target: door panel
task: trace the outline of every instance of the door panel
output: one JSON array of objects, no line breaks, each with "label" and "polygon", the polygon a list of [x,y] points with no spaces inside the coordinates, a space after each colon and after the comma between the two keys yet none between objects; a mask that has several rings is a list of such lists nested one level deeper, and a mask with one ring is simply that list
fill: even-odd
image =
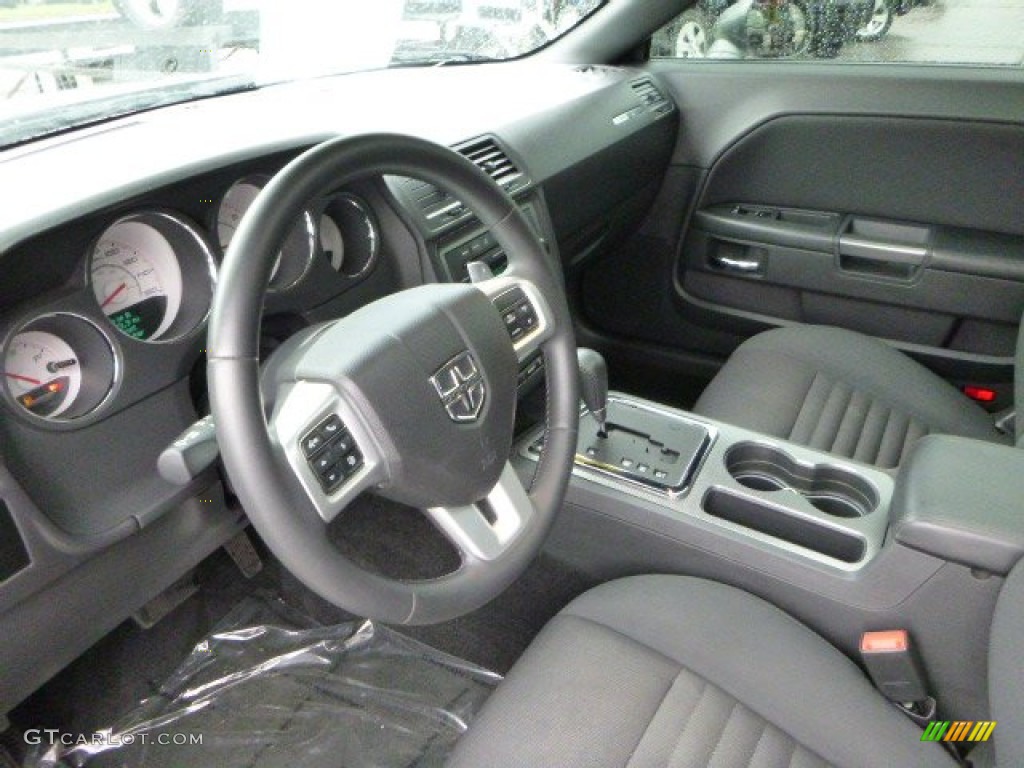
[{"label": "door panel", "polygon": [[[743,338],[775,325],[824,322],[889,339],[952,380],[1004,385],[1012,380],[1012,358],[1024,300],[1024,81],[1017,72],[960,68],[802,66],[791,63],[683,62],[657,64],[658,74],[681,107],[681,125],[673,163],[688,173],[670,173],[645,227],[624,247],[589,265],[578,281],[585,339],[609,350],[613,368],[630,344],[643,344],[648,354],[628,353],[632,367],[648,362],[660,372],[711,372]],[[633,284],[623,291],[627,273]]]}]

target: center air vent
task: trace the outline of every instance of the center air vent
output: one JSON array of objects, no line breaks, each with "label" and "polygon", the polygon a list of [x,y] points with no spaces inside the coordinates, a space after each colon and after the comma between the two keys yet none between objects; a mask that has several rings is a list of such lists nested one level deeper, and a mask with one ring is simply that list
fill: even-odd
[{"label": "center air vent", "polygon": [[464,206],[456,199],[446,192],[429,183],[417,179],[405,178],[404,185],[409,199],[433,228],[436,224],[460,217],[465,211]]},{"label": "center air vent", "polygon": [[458,148],[458,151],[479,167],[507,192],[513,192],[525,186],[529,182],[515,164],[493,139],[486,138]]},{"label": "center air vent", "polygon": [[648,112],[659,114],[666,114],[672,111],[673,107],[671,102],[662,94],[650,79],[644,78],[630,83],[632,89]]},{"label": "center air vent", "polygon": [[[403,196],[420,212],[430,229],[435,232],[446,225],[469,216],[470,212],[459,200],[434,185],[417,179],[406,178],[401,180]],[[485,137],[455,148],[461,154],[466,157],[486,173],[509,194],[515,194],[529,186],[530,181],[503,149],[493,139]]]}]

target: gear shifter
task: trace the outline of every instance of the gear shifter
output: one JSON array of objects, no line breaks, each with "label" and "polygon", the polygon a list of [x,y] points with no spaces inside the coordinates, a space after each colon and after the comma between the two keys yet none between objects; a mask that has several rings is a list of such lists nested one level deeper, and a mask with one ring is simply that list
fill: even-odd
[{"label": "gear shifter", "polygon": [[587,408],[596,420],[598,427],[597,437],[607,438],[606,425],[607,412],[608,380],[607,367],[603,356],[597,351],[586,348],[579,348],[577,353],[580,379],[581,396]]},{"label": "gear shifter", "polygon": [[[708,427],[683,413],[617,393],[609,403],[607,366],[602,355],[592,349],[580,348],[577,353],[581,396],[590,415],[585,421],[581,416],[575,459],[576,464],[631,483],[637,483],[660,492],[676,493],[688,487],[708,452],[713,436]],[[532,454],[539,457],[543,451],[545,435],[541,433],[527,448]]]}]

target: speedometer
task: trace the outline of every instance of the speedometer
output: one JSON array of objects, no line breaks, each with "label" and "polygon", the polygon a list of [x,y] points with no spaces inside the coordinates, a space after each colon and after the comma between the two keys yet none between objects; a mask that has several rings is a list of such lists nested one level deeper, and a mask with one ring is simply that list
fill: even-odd
[{"label": "speedometer", "polygon": [[190,332],[202,323],[209,309],[215,277],[215,265],[211,249],[200,231],[180,215],[164,210],[144,210],[117,220],[102,232],[91,248],[88,261],[88,276],[96,302],[113,325],[126,336],[143,342],[172,341]]},{"label": "speedometer", "polygon": [[109,228],[95,245],[91,263],[91,279],[95,296],[101,308],[115,326],[128,336],[145,340],[157,340],[167,331],[177,316],[182,300],[182,274],[174,249],[164,236],[152,226],[139,221],[124,220]]}]

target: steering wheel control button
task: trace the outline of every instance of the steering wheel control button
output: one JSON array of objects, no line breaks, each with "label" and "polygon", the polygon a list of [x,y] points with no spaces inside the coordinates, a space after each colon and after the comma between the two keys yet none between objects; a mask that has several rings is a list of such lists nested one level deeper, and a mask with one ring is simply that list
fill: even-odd
[{"label": "steering wheel control button", "polygon": [[340,463],[340,465],[347,476],[350,476],[356,472],[362,465],[362,459],[358,451],[353,451],[344,457]]},{"label": "steering wheel control button", "polygon": [[513,342],[517,342],[536,329],[538,325],[538,317],[535,309],[521,288],[515,287],[494,298],[494,304],[501,313],[507,331]]},{"label": "steering wheel control button", "polygon": [[521,365],[517,377],[517,383],[520,387],[527,382],[536,374],[543,369],[544,362],[542,354],[538,353],[526,362]]},{"label": "steering wheel control button", "polygon": [[331,440],[338,435],[346,432],[343,424],[338,416],[332,415],[302,438],[302,449],[305,456],[309,459],[316,454]]},{"label": "steering wheel control button", "polygon": [[486,395],[486,388],[478,366],[472,354],[468,350],[459,354],[439,369],[430,379],[451,420],[457,423],[466,423],[475,421],[482,410]]},{"label": "steering wheel control button", "polygon": [[302,448],[304,455],[308,458],[315,454],[323,447],[325,442],[324,438],[317,430],[303,437],[302,444]]},{"label": "steering wheel control button", "polygon": [[346,478],[344,470],[340,465],[336,465],[321,474],[318,474],[318,478],[324,491],[330,493],[343,483]]},{"label": "steering wheel control button", "polygon": [[325,493],[331,493],[363,465],[362,457],[352,437],[339,417],[333,414],[303,437],[301,444],[310,467]]}]

